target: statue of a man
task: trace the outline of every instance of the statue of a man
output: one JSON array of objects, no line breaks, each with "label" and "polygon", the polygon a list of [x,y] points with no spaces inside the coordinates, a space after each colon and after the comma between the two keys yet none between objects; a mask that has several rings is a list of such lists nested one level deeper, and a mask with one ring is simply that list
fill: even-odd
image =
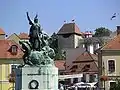
[{"label": "statue of a man", "polygon": [[30,18],[28,14],[28,13],[27,11],[27,16],[30,26],[31,24],[29,35],[30,39],[29,40],[32,45],[33,49],[34,50],[35,50],[39,51],[40,49],[40,45],[41,47],[40,42],[41,44],[40,37],[42,33],[39,22],[38,21],[37,15],[35,16],[34,21],[34,22],[30,20]]}]

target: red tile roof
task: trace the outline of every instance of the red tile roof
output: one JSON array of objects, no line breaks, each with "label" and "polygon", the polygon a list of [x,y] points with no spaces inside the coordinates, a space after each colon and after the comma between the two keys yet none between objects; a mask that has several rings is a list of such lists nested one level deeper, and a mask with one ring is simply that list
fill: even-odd
[{"label": "red tile roof", "polygon": [[102,49],[103,50],[120,50],[120,34],[118,35],[113,39],[108,42]]},{"label": "red tile roof", "polygon": [[84,33],[80,32],[80,31],[79,27],[74,23],[67,23],[65,24],[64,24],[60,30],[59,29],[58,34],[68,34],[72,33],[73,34],[74,33],[82,35]]},{"label": "red tile roof", "polygon": [[[13,41],[9,40],[0,40],[0,46],[1,44],[0,49],[0,59],[21,59],[23,55],[23,53],[20,46]],[[17,49],[18,51],[16,55],[10,54],[12,53],[8,50],[10,49],[12,45],[15,45],[19,48]]]},{"label": "red tile roof", "polygon": [[18,35],[20,38],[21,39],[29,39],[29,37],[27,33],[21,33]]},{"label": "red tile roof", "polygon": [[4,30],[1,28],[0,29],[0,34],[5,34]]},{"label": "red tile roof", "polygon": [[[74,74],[74,72],[77,73],[98,73],[98,68],[96,63],[94,62],[88,62],[84,63],[74,63],[72,67],[74,67],[70,69],[70,72],[72,72],[72,70]],[[78,68],[74,68],[75,65],[76,67],[76,64]],[[88,66],[90,67],[87,67]]]},{"label": "red tile roof", "polygon": [[90,52],[86,51],[84,52],[77,57],[75,61],[72,62],[74,63],[81,62],[85,62],[88,61],[86,62],[91,61],[97,60],[97,56],[94,54],[88,53]]},{"label": "red tile roof", "polygon": [[60,70],[65,70],[65,61],[63,60],[55,60],[55,66]]},{"label": "red tile roof", "polygon": [[[87,51],[83,52],[80,56],[77,57],[75,61],[73,61],[71,67],[69,68],[69,72],[76,73],[86,72],[90,72],[95,73],[93,72],[97,73],[98,71],[98,69],[97,62],[98,64],[97,60],[97,56],[95,54],[91,54]],[[89,65],[89,68],[86,68],[87,65]]]}]

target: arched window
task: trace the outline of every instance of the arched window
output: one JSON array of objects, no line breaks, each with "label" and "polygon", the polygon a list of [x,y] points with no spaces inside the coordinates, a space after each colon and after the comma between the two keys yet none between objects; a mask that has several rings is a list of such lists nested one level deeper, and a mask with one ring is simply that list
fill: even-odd
[{"label": "arched window", "polygon": [[108,69],[110,73],[115,72],[115,61],[113,60],[109,60],[108,63]]}]

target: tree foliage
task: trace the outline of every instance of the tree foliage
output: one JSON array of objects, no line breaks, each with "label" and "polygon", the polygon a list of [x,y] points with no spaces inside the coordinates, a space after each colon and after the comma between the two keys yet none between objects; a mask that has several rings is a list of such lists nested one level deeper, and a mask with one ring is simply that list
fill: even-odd
[{"label": "tree foliage", "polygon": [[111,89],[109,90],[120,90],[120,79],[118,79],[116,80],[116,84],[115,84],[109,88]]},{"label": "tree foliage", "polygon": [[49,40],[49,46],[54,49],[56,55],[55,56],[55,60],[60,60],[65,58],[64,53],[59,47],[58,44],[58,35],[55,33],[54,32],[51,36],[51,38]]},{"label": "tree foliage", "polygon": [[55,53],[58,53],[58,37],[56,33],[53,33],[51,36],[50,40],[49,38],[50,47],[54,49]]},{"label": "tree foliage", "polygon": [[111,31],[108,29],[104,27],[99,27],[101,28],[97,28],[95,31],[94,37],[101,37],[106,36],[110,36],[110,35],[112,31]]}]

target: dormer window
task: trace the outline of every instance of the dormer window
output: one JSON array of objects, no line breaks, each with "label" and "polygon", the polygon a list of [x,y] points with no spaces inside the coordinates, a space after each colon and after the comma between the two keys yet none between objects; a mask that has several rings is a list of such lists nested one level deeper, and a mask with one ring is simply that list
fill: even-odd
[{"label": "dormer window", "polygon": [[17,54],[17,48],[19,48],[15,45],[12,45],[11,48],[11,53],[15,55]]},{"label": "dormer window", "polygon": [[74,67],[73,65],[71,69],[77,69],[78,67],[78,65],[74,65]]},{"label": "dormer window", "polygon": [[83,68],[83,72],[85,72],[89,70],[90,68],[90,64],[86,64]]}]

